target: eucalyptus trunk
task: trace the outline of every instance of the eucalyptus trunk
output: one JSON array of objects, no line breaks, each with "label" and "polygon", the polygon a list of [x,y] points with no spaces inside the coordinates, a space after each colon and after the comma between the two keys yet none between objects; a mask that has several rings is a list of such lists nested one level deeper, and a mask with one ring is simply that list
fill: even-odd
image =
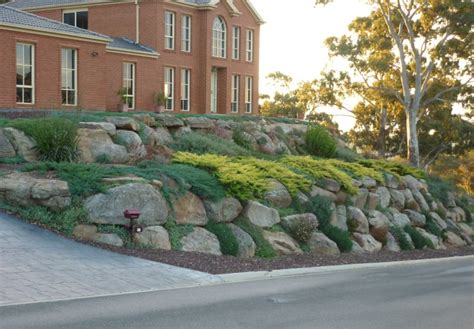
[{"label": "eucalyptus trunk", "polygon": [[411,165],[419,167],[420,163],[419,147],[417,129],[417,116],[412,111],[414,110],[408,110],[406,114],[406,129],[407,145],[408,159]]}]

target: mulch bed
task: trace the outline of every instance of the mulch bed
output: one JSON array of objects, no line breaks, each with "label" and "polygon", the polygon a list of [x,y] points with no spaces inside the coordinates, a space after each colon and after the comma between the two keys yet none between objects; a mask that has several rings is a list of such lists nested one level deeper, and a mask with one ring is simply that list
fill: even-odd
[{"label": "mulch bed", "polygon": [[454,249],[442,250],[417,250],[398,252],[381,251],[373,254],[342,254],[338,256],[307,254],[286,256],[269,259],[251,258],[253,259],[243,259],[230,256],[218,256],[193,252],[174,251],[143,249],[129,249],[88,242],[82,242],[101,248],[123,254],[137,257],[145,259],[214,274],[218,274],[257,271],[268,271],[282,269],[312,267],[349,264],[385,262],[409,260],[439,258],[458,256],[474,255],[474,247],[466,247]]}]

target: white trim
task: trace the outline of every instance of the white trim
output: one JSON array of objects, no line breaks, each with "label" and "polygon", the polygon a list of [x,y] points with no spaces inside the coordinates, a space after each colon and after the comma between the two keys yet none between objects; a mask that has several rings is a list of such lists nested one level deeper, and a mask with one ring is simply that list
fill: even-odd
[{"label": "white trim", "polygon": [[156,59],[159,58],[159,54],[158,53],[154,54],[150,54],[150,53],[133,50],[130,50],[118,48],[106,48],[106,52],[114,53],[118,54],[135,55],[133,56],[147,57]]},{"label": "white trim", "polygon": [[[16,45],[15,50],[18,45],[26,46],[30,46],[31,48],[31,64],[27,66],[31,66],[31,85],[23,85],[25,84],[20,85],[16,84],[15,93],[16,94],[18,88],[26,89],[30,89],[31,87],[31,102],[16,102],[16,104],[25,105],[34,105],[35,103],[35,45],[31,43],[20,42],[16,42],[15,47]],[[16,62],[16,66],[20,65],[23,67],[25,66],[24,61],[24,55],[22,59],[23,60],[22,64],[18,64],[18,62]],[[24,91],[22,97],[24,100]],[[16,57],[18,56],[16,52],[15,53]],[[24,52],[24,47],[23,50]]]},{"label": "white trim", "polygon": [[213,22],[211,34],[212,52],[212,57],[219,58],[227,58],[227,24],[222,16],[216,16]]},{"label": "white trim", "polygon": [[64,13],[70,13],[86,11],[88,12],[88,8],[86,7],[82,8],[78,8],[70,9],[63,9],[62,12],[64,16]]},{"label": "white trim", "polygon": [[[63,10],[62,13],[62,23],[76,27],[80,28],[82,28],[77,25],[77,14],[79,13],[86,12],[87,14],[87,28],[84,29],[88,30],[89,26],[89,21],[88,10],[87,8],[83,9],[81,9],[77,8],[79,9]],[[65,20],[65,15],[67,14],[74,14],[74,25],[66,23]]]},{"label": "white trim", "polygon": [[210,94],[211,98],[210,107],[210,112],[213,113],[217,113],[218,101],[218,72],[216,67],[211,68],[211,83]]},{"label": "white trim", "polygon": [[249,62],[253,62],[254,56],[254,30],[248,29],[246,31],[246,61]]},{"label": "white trim", "polygon": [[232,59],[235,60],[240,60],[240,53],[241,31],[241,27],[233,25],[232,30]]},{"label": "white trim", "polygon": [[[135,110],[136,106],[136,64],[132,62],[123,62],[122,65],[122,71],[123,69],[122,76],[122,84],[123,88],[127,88],[126,83],[127,81],[131,81],[132,85],[132,93],[130,94],[126,94],[125,96],[127,99],[130,98],[132,99],[132,107],[128,106],[129,111],[130,110]],[[128,77],[129,70],[130,66],[132,68],[131,77]]]},{"label": "white trim", "polygon": [[253,76],[245,76],[245,107],[244,112],[247,113],[253,113],[253,86],[254,82],[253,80]]},{"label": "white trim", "polygon": [[236,74],[232,74],[231,81],[231,113],[237,113],[239,112],[240,102],[240,75]]}]

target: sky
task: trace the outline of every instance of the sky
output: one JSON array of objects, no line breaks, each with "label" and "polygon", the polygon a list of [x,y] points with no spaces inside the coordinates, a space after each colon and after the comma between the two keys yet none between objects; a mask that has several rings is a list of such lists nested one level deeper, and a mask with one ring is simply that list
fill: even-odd
[{"label": "sky", "polygon": [[[319,77],[319,73],[325,68],[329,60],[324,42],[327,37],[341,35],[347,32],[347,26],[355,17],[367,15],[370,11],[363,1],[353,0],[337,0],[333,3],[324,7],[314,5],[314,0],[250,0],[266,22],[261,28],[260,53],[260,93],[267,93],[272,94],[273,89],[267,82],[265,78],[271,72],[280,71],[292,77],[296,83],[305,80],[312,80]],[[341,129],[346,130],[351,128],[355,122],[350,118],[334,116],[335,120],[339,123]],[[343,114],[343,111],[326,109],[330,114]]]}]

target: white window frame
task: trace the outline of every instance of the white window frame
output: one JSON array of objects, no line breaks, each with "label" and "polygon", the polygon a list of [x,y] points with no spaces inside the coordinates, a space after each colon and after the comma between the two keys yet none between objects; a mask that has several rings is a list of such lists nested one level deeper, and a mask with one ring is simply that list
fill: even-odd
[{"label": "white window frame", "polygon": [[227,26],[225,20],[221,16],[217,16],[214,20],[213,24],[212,33],[212,56],[218,58],[226,58],[227,54]]},{"label": "white window frame", "polygon": [[240,60],[240,42],[241,28],[238,26],[233,26],[232,45],[232,59],[235,60]]},{"label": "white window frame", "polygon": [[231,113],[237,113],[239,112],[240,94],[240,75],[234,74],[232,75],[231,86]]},{"label": "white window frame", "polygon": [[[125,103],[128,105],[128,109],[133,110],[135,109],[136,93],[136,64],[131,62],[123,62],[123,86],[127,91],[124,96],[125,97],[127,102]],[[132,92],[128,94],[127,82],[129,82],[130,80],[132,88]],[[130,67],[132,69],[131,71],[131,75],[129,75],[130,71]],[[131,103],[129,103],[130,98],[131,99]]]},{"label": "white window frame", "polygon": [[191,52],[192,29],[192,16],[190,15],[183,15],[182,18],[181,42],[181,50],[184,52]]},{"label": "white window frame", "polygon": [[254,31],[248,29],[246,32],[246,61],[249,62],[253,62],[254,56],[253,51],[254,53]]},{"label": "white window frame", "polygon": [[[21,65],[22,69],[23,83],[19,85],[16,81],[16,93],[18,92],[18,88],[22,88],[22,98],[20,102],[15,102],[18,104],[35,104],[35,45],[33,44],[17,42],[16,45],[16,51],[18,51],[18,46],[21,46],[23,54],[21,63],[18,62],[18,54],[15,56],[17,57],[16,62],[16,68]],[[30,67],[31,73],[31,85],[25,85],[25,80],[24,67]],[[31,64],[25,64],[25,58],[24,53],[25,47],[31,47]],[[24,91],[26,89],[31,89],[31,102],[25,102]]]},{"label": "white window frame", "polygon": [[[78,79],[78,53],[77,49],[71,48],[61,48],[61,101],[62,105],[67,106],[77,106],[78,100],[78,83],[77,85]],[[64,52],[62,51],[72,51],[74,55],[74,67],[72,68],[63,67],[63,60]],[[63,85],[62,76],[65,72],[66,77],[72,73],[74,73],[74,81],[73,79],[74,89],[69,89]],[[68,95],[70,92],[74,92],[74,103],[69,103],[68,100],[69,99]],[[66,102],[63,102],[62,95],[63,91],[66,91]]]},{"label": "white window frame", "polygon": [[[186,69],[181,69],[181,95],[180,103],[181,111],[189,112],[190,111],[191,79],[191,71],[192,70],[184,68]],[[183,105],[186,104],[185,106]]]},{"label": "white window frame", "polygon": [[[65,14],[69,14],[74,13],[74,25],[71,25],[77,27],[77,13],[82,12],[88,12],[88,8],[80,8],[82,9],[64,10],[63,9],[62,18],[62,22],[65,23]],[[88,23],[88,28],[89,26],[89,21]]]},{"label": "white window frame", "polygon": [[169,111],[173,111],[174,109],[175,85],[175,68],[173,67],[165,67],[164,70],[164,91],[165,95],[167,98],[165,105],[165,110]]},{"label": "white window frame", "polygon": [[245,79],[245,113],[252,113],[253,111],[253,77],[251,76],[246,76]]},{"label": "white window frame", "polygon": [[176,15],[174,12],[170,11],[165,11],[164,16],[165,14],[165,21],[164,19],[165,29],[165,43],[164,48],[168,50],[174,50],[175,48],[175,29]]}]

